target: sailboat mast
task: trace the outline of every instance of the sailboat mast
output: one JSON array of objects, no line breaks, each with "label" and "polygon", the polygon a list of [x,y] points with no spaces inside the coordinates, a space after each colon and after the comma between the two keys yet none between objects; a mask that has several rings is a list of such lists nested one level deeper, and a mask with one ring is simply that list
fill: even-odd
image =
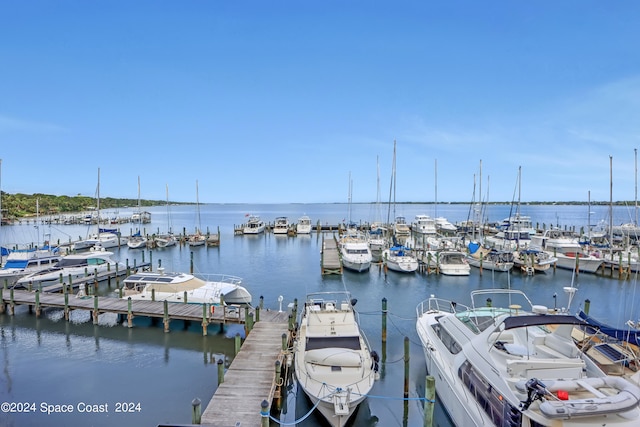
[{"label": "sailboat mast", "polygon": [[435,196],[435,216],[437,219],[438,215],[438,196],[437,191],[438,187],[437,182],[437,159],[435,159],[434,162],[434,170],[435,178],[434,176]]},{"label": "sailboat mast", "polygon": [[634,151],[635,173],[635,223],[634,223],[637,227],[638,223],[638,189],[637,178],[638,174],[637,157],[637,148],[635,148]]},{"label": "sailboat mast", "polygon": [[392,169],[390,185],[389,200],[388,212],[387,217],[387,224],[391,224],[390,216],[391,212],[391,207],[392,193],[394,200],[394,220],[395,218],[395,190],[394,192],[395,184],[394,186],[395,180],[395,168],[396,146],[396,142],[394,139],[394,145],[392,165]]},{"label": "sailboat mast", "polygon": [[613,237],[612,233],[613,227],[613,202],[612,198],[613,190],[612,165],[612,156],[610,156],[610,192],[609,215],[609,238],[612,240],[608,243],[612,250]]},{"label": "sailboat mast", "polygon": [[196,180],[196,196],[197,212],[198,228],[197,233],[200,233],[201,231],[201,219],[200,215],[199,198],[198,184],[198,180]]},{"label": "sailboat mast", "polygon": [[348,227],[351,223],[351,213],[352,193],[352,185],[351,172],[349,172],[348,191]]},{"label": "sailboat mast", "polygon": [[99,235],[100,229],[100,168],[98,168],[98,174],[97,189],[96,193],[97,197],[97,207],[96,205],[97,211],[97,231]]}]

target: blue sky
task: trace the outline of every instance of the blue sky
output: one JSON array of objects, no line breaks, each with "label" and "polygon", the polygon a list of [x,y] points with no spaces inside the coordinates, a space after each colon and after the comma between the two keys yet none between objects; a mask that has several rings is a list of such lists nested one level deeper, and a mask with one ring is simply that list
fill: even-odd
[{"label": "blue sky", "polygon": [[101,196],[136,198],[140,176],[142,198],[164,200],[167,185],[171,201],[195,201],[197,179],[200,202],[223,203],[347,202],[351,175],[354,202],[376,201],[378,163],[382,202],[389,198],[394,139],[397,143],[396,201],[435,201],[437,161],[437,201],[471,201],[480,185],[479,166],[482,161],[482,199],[511,202],[517,195],[518,168],[522,166],[521,201],[609,200],[610,155],[613,159],[613,200],[635,200],[635,148],[640,147],[640,26],[638,22],[640,3],[633,1],[342,1],[160,1],[156,0],[36,1],[0,0],[0,155],[3,192],[95,196],[99,167]]}]

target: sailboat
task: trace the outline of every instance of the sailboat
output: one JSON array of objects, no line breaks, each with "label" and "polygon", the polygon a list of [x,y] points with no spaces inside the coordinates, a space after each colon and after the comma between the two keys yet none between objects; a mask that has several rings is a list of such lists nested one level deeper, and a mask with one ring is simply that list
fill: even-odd
[{"label": "sailboat", "polygon": [[[147,247],[148,240],[146,236],[142,235],[141,231],[138,229],[136,233],[135,233],[129,238],[127,242],[127,246],[132,249],[138,249]],[[137,211],[132,217],[132,222],[142,223],[143,217],[143,212],[141,211],[140,188],[140,178],[138,175],[138,207]],[[133,220],[134,215],[136,217],[135,221]]]},{"label": "sailboat", "polygon": [[351,219],[351,209],[352,187],[351,174],[349,174],[349,203],[348,222],[345,230],[339,242],[341,260],[343,267],[356,272],[364,272],[369,270],[372,262],[372,254],[366,237],[356,226]]},{"label": "sailboat", "polygon": [[[497,272],[507,272],[511,270],[514,264],[513,259],[513,253],[510,251],[498,250],[494,248],[485,246],[483,231],[483,227],[480,227],[480,234],[478,240],[469,242],[467,246],[468,250],[467,261],[472,266]],[[479,190],[480,207],[479,211],[480,217],[478,223],[480,226],[483,216],[482,195],[481,184],[482,176],[481,172],[482,168],[482,164],[480,161],[480,192]],[[475,223],[473,231],[475,232]]]},{"label": "sailboat", "polygon": [[206,237],[201,231],[201,220],[199,200],[198,189],[198,182],[196,179],[196,203],[197,225],[196,230],[194,234],[189,235],[188,240],[188,245],[191,247],[204,246],[206,242]]},{"label": "sailboat", "polygon": [[157,247],[162,248],[174,246],[176,245],[177,241],[172,231],[172,224],[170,206],[169,202],[168,183],[166,186],[166,204],[167,212],[168,230],[166,234],[158,235],[154,239]]},{"label": "sailboat", "polygon": [[86,239],[75,242],[72,246],[72,250],[76,251],[96,248],[105,249],[117,247],[124,243],[120,236],[120,232],[116,229],[106,229],[100,228],[101,221],[100,214],[100,168],[98,168],[98,180],[96,194],[96,200],[97,204],[96,208],[97,218],[97,226],[98,230],[95,234],[89,235]]}]

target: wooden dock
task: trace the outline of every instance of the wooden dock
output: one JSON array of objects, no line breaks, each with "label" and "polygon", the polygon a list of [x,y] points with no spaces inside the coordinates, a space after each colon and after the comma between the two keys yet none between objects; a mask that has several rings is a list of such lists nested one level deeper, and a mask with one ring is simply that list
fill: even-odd
[{"label": "wooden dock", "polygon": [[262,420],[261,405],[265,400],[268,404],[265,412],[269,411],[272,403],[277,394],[278,383],[280,376],[277,367],[282,366],[285,353],[283,349],[283,334],[288,341],[288,312],[269,312],[278,314],[272,320],[257,322],[249,333],[241,348],[228,369],[224,374],[224,381],[219,385],[201,417],[201,424],[212,427],[260,426]]},{"label": "wooden dock", "polygon": [[140,317],[159,318],[163,320],[165,332],[169,332],[170,320],[179,320],[201,322],[203,329],[203,335],[207,335],[207,325],[214,323],[220,324],[231,323],[247,323],[252,327],[254,319],[259,320],[261,315],[267,321],[271,320],[276,312],[265,311],[261,313],[259,309],[229,305],[223,307],[198,304],[170,303],[163,301],[151,301],[131,300],[105,296],[76,297],[76,295],[67,293],[47,293],[43,292],[0,288],[0,313],[14,314],[16,306],[26,305],[35,310],[35,315],[39,316],[43,308],[54,308],[63,309],[65,313],[65,319],[69,320],[69,312],[73,310],[87,310],[92,312],[94,324],[98,324],[98,316],[103,313],[113,313],[125,316],[129,327],[133,327],[133,318]]},{"label": "wooden dock", "polygon": [[343,271],[339,253],[337,239],[334,237],[327,239],[323,238],[322,242],[321,261],[321,271],[322,275],[335,274],[342,274]]}]

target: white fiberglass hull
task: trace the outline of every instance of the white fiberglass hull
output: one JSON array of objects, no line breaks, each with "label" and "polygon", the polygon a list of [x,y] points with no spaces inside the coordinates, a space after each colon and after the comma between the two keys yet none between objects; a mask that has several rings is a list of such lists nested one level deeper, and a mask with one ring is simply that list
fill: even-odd
[{"label": "white fiberglass hull", "polygon": [[[580,257],[577,262],[578,268],[580,272],[595,273],[599,269],[603,262],[603,260],[592,256],[586,257]],[[556,263],[557,267],[565,269],[572,270],[576,268],[576,257],[558,253],[554,256],[558,259]]]}]

